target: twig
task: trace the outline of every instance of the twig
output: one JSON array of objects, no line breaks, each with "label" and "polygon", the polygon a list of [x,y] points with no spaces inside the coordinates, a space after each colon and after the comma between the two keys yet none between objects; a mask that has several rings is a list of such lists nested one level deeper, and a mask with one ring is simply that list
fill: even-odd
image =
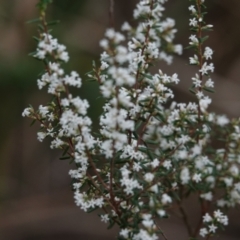
[{"label": "twig", "polygon": [[186,212],[184,208],[183,207],[179,201],[178,203],[179,209],[181,213],[182,217],[187,229],[189,236],[192,236],[192,229],[190,224],[189,223],[188,217]]},{"label": "twig", "polygon": [[114,27],[115,23],[114,25],[114,0],[110,0],[109,13],[109,23],[110,27]]},{"label": "twig", "polygon": [[168,239],[162,230],[159,225],[156,224],[156,221],[155,223],[158,229],[160,230],[161,234],[165,240],[169,240]]}]

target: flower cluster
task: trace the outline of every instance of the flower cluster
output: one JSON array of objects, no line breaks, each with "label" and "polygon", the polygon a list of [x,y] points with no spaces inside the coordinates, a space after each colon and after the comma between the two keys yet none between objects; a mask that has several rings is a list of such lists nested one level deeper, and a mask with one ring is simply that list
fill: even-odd
[{"label": "flower cluster", "polygon": [[[47,106],[40,105],[37,111],[33,107],[25,108],[23,115],[39,121],[41,128],[37,135],[40,142],[46,137],[52,138],[50,147],[63,149],[63,159],[69,159],[75,163],[76,168],[69,172],[73,182],[74,198],[77,206],[86,212],[102,208],[101,221],[108,223],[110,227],[116,224],[120,227],[119,239],[156,240],[161,234],[166,239],[156,222],[156,218],[166,218],[173,209],[179,208],[188,228],[189,237],[196,238],[199,234],[203,237],[212,235],[220,225],[227,225],[229,219],[219,210],[214,211],[212,218],[208,213],[211,206],[221,208],[234,206],[240,202],[240,182],[239,178],[240,152],[240,119],[229,120],[226,116],[207,112],[211,99],[205,92],[213,92],[214,84],[209,74],[214,71],[212,60],[213,49],[203,46],[205,39],[204,32],[213,28],[204,22],[204,1],[195,1],[189,8],[191,16],[189,24],[193,33],[190,37],[190,47],[195,51],[189,62],[198,67],[197,73],[192,79],[192,86],[190,90],[196,97],[196,102],[178,103],[173,100],[174,96],[171,86],[179,83],[178,74],[168,75],[160,71],[154,73],[151,68],[157,60],[163,60],[170,64],[174,54],[181,54],[182,46],[173,43],[176,31],[173,19],[164,18],[164,4],[167,0],[140,0],[134,11],[134,17],[139,23],[135,29],[126,21],[121,28],[121,32],[111,28],[107,30],[99,45],[103,48],[99,66],[95,65],[87,77],[98,82],[101,95],[105,101],[99,123],[100,127],[98,134],[92,132],[90,119],[87,112],[89,105],[88,101],[70,93],[70,87],[81,87],[82,81],[76,71],[66,75],[61,65],[69,59],[66,48],[49,34],[45,20],[45,14],[41,15],[44,32],[40,33],[37,51],[33,56],[44,62],[46,71],[37,81],[39,89],[47,87],[47,92],[55,97]],[[199,226],[193,226],[194,231],[190,228],[182,203],[190,194],[198,196],[202,211]],[[208,226],[203,228],[204,223]]]},{"label": "flower cluster", "polygon": [[206,226],[206,227],[200,229],[200,235],[203,237],[210,235],[213,235],[216,231],[218,227],[224,226],[228,225],[228,217],[225,215],[218,209],[219,210],[214,211],[213,216],[210,216],[207,212],[203,217],[203,221]]},{"label": "flower cluster", "polygon": [[211,102],[210,96],[206,96],[203,91],[214,92],[214,83],[209,76],[210,72],[214,72],[214,66],[212,62],[207,62],[212,59],[213,50],[208,46],[203,49],[203,43],[207,38],[201,34],[205,31],[211,30],[213,26],[205,23],[204,18],[204,14],[201,9],[203,3],[199,4],[197,6],[191,5],[189,8],[191,15],[190,23],[189,24],[193,33],[189,38],[190,40],[190,46],[195,50],[196,54],[192,58],[191,56],[189,60],[191,65],[196,65],[199,67],[199,71],[196,76],[192,78],[193,84],[191,89],[196,95],[199,101],[199,106],[200,104],[201,111],[205,111]]},{"label": "flower cluster", "polygon": [[58,43],[57,39],[54,39],[51,35],[47,33],[43,33],[41,37],[42,39],[39,41],[38,46],[38,47],[34,56],[35,57],[41,60],[46,58],[47,55],[52,55],[54,54],[56,60],[60,60],[66,62],[69,60],[69,56],[67,52],[66,51],[66,46]]}]

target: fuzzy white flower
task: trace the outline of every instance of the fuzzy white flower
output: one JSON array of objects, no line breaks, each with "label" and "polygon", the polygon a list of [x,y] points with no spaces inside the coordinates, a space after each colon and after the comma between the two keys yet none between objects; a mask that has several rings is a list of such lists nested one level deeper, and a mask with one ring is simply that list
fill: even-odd
[{"label": "fuzzy white flower", "polygon": [[172,202],[172,198],[167,194],[165,192],[162,196],[161,201],[163,205],[165,205]]},{"label": "fuzzy white flower", "polygon": [[187,184],[189,182],[190,178],[190,173],[188,168],[186,167],[185,167],[181,170],[180,177],[182,184]]},{"label": "fuzzy white flower", "polygon": [[109,222],[110,218],[109,218],[108,214],[103,214],[105,215],[101,215],[101,221],[105,223]]},{"label": "fuzzy white flower", "polygon": [[152,181],[154,178],[154,174],[153,174],[149,172],[145,174],[144,177],[145,181],[149,182],[153,182]]},{"label": "fuzzy white flower", "polygon": [[195,27],[197,26],[198,20],[197,22],[196,18],[192,18],[191,20],[190,18],[190,22],[189,25]]},{"label": "fuzzy white flower", "polygon": [[207,223],[212,221],[213,219],[207,212],[203,217],[203,222],[207,222]]},{"label": "fuzzy white flower", "polygon": [[201,228],[199,232],[200,236],[204,237],[208,234],[208,230],[205,228]]},{"label": "fuzzy white flower", "polygon": [[192,180],[196,182],[197,183],[202,181],[202,177],[201,179],[202,174],[200,173],[195,173],[192,178]]},{"label": "fuzzy white flower", "polygon": [[165,167],[168,171],[172,166],[172,164],[170,160],[165,160],[163,163],[163,167]]},{"label": "fuzzy white flower", "polygon": [[212,59],[213,50],[209,47],[206,47],[204,51],[204,57],[207,59]]}]

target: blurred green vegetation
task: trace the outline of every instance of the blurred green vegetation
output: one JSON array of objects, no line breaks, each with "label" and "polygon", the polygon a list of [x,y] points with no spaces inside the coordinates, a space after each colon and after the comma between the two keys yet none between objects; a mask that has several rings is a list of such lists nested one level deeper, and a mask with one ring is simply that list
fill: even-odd
[{"label": "blurred green vegetation", "polygon": [[[1,46],[0,57],[0,94],[1,98],[0,105],[2,111],[1,118],[0,133],[1,131],[0,148],[0,200],[8,200],[16,196],[16,186],[11,186],[11,177],[16,181],[21,182],[24,177],[21,173],[21,169],[15,170],[9,168],[20,165],[14,163],[14,161],[23,162],[23,159],[14,159],[15,155],[10,152],[14,151],[15,147],[10,145],[16,144],[13,138],[14,133],[18,128],[22,128],[26,123],[31,124],[30,119],[23,119],[21,115],[24,108],[33,101],[33,105],[37,108],[39,104],[45,104],[52,98],[43,91],[39,99],[39,91],[37,88],[36,81],[43,69],[43,64],[27,55],[36,48],[36,44],[31,35],[37,35],[37,28],[36,24],[26,24],[26,21],[31,20],[18,15],[15,8],[18,3],[15,1],[3,1],[1,6],[0,27],[3,34],[17,29],[19,38],[23,37],[24,41],[19,40],[20,49],[10,52],[10,57],[5,49],[11,49],[11,44],[15,42],[10,39],[6,39],[5,44]],[[82,18],[84,12],[83,9],[87,1],[86,0],[76,1],[70,1],[59,0],[55,2],[48,11],[48,20],[62,19],[60,24],[53,27],[53,35],[58,38],[60,42],[67,45],[70,55],[71,61],[65,65],[66,73],[75,70],[81,75],[84,82],[84,74],[91,69],[92,60],[97,59],[97,55],[94,55],[83,49],[79,48],[75,49],[68,42],[64,42],[65,27],[73,22],[77,18]],[[74,93],[81,95],[84,98],[88,98],[93,108],[89,109],[92,119],[96,119],[100,114],[102,101],[97,99],[98,93],[98,87],[96,83],[83,83],[84,87],[79,91]],[[35,16],[28,12],[28,17],[37,18],[37,13],[34,9]],[[15,138],[20,138],[23,136],[15,136]],[[20,158],[24,156],[24,152],[21,156],[17,156]],[[21,23],[18,22],[21,18]],[[26,152],[26,149],[21,150]]]}]

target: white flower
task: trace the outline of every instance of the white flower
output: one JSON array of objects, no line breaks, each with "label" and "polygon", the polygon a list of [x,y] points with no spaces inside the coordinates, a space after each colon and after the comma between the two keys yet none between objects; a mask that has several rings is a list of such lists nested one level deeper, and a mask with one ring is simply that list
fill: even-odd
[{"label": "white flower", "polygon": [[201,174],[202,173],[196,174],[198,173],[195,173],[192,178],[194,182],[195,181],[197,183],[202,181]]},{"label": "white flower", "polygon": [[171,82],[172,82],[176,84],[178,84],[180,80],[179,81],[178,74],[174,73],[176,74],[173,74],[171,78]]},{"label": "white flower", "polygon": [[78,74],[77,72],[73,71],[72,71],[70,76],[68,75],[66,75],[64,79],[63,78],[65,84],[79,88],[80,88],[82,84],[81,79]]},{"label": "white flower", "polygon": [[189,9],[188,7],[189,11],[191,11],[193,13],[197,12],[196,11],[195,7],[196,6],[192,5],[190,7],[189,5]]},{"label": "white flower", "polygon": [[228,124],[229,123],[229,119],[224,115],[219,115],[221,116],[217,116],[217,120],[216,123],[220,126],[224,126]]},{"label": "white flower", "polygon": [[150,173],[146,173],[144,176],[145,181],[149,182],[153,182],[152,181],[154,178],[154,174],[153,174],[149,172]]},{"label": "white flower", "polygon": [[220,218],[224,215],[223,214],[219,209],[215,211],[214,212],[214,217],[216,218]]},{"label": "white flower", "polygon": [[50,148],[53,148],[51,149],[56,148],[60,148],[64,143],[61,139],[57,138],[55,139],[51,142]]},{"label": "white flower", "polygon": [[194,65],[199,63],[198,57],[195,53],[194,57],[190,57],[189,59],[191,65],[192,63]]},{"label": "white flower", "polygon": [[198,98],[199,99],[203,98],[204,96],[203,92],[201,91],[197,91],[196,95]]},{"label": "white flower", "polygon": [[190,137],[186,135],[182,135],[181,137],[177,139],[177,140],[179,144],[183,144],[187,143],[190,139]]},{"label": "white flower", "polygon": [[197,26],[198,20],[197,22],[196,18],[192,18],[194,19],[190,19],[190,21],[189,25],[194,27]]},{"label": "white flower", "polygon": [[104,70],[109,67],[109,64],[107,62],[103,61],[102,60],[100,69],[103,70]]},{"label": "white flower", "polygon": [[203,216],[203,222],[211,222],[213,220],[211,216],[207,213]]},{"label": "white flower", "polygon": [[199,233],[200,235],[200,236],[204,237],[208,234],[208,230],[205,228],[201,228]]},{"label": "white flower", "polygon": [[156,184],[152,186],[151,186],[150,190],[155,193],[157,194],[158,192],[158,185]]},{"label": "white flower", "polygon": [[196,36],[197,35],[192,35],[188,38],[191,40],[189,44],[192,45],[197,45],[199,42]]},{"label": "white flower", "polygon": [[177,55],[181,55],[183,51],[183,48],[181,44],[177,44],[173,46],[173,49],[174,53],[179,54]]},{"label": "white flower", "polygon": [[112,28],[108,29],[107,29],[105,33],[105,36],[110,39],[113,39],[115,36],[115,30]]},{"label": "white flower", "polygon": [[134,162],[133,166],[133,170],[137,172],[138,172],[142,169],[141,165],[137,162]]},{"label": "white flower", "polygon": [[210,87],[213,88],[214,86],[214,82],[210,79],[208,79],[205,84],[206,87]]},{"label": "white flower", "polygon": [[38,111],[39,109],[39,113],[43,119],[44,118],[45,118],[47,113],[49,113],[49,111],[48,107],[41,105],[40,104]]},{"label": "white flower", "polygon": [[25,108],[23,112],[22,111],[22,116],[25,117],[29,117],[31,115],[32,109],[33,108],[28,107],[30,108]]},{"label": "white flower", "polygon": [[233,184],[233,178],[228,177],[224,177],[226,178],[223,178],[223,180],[225,183],[227,187],[231,187]]},{"label": "white flower", "polygon": [[200,79],[198,74],[196,74],[196,76],[192,78],[193,83],[194,87],[199,88],[197,87],[201,87],[202,83],[202,81]]},{"label": "white flower", "polygon": [[109,45],[109,41],[106,39],[102,39],[99,43],[100,46],[104,49],[108,49]]},{"label": "white flower", "polygon": [[104,214],[106,215],[101,215],[101,221],[105,223],[109,222],[110,219],[109,218],[108,214]]},{"label": "white flower", "polygon": [[240,182],[236,183],[234,185],[235,190],[239,191],[240,193]]},{"label": "white flower", "polygon": [[199,71],[200,72],[204,75],[208,75],[210,73],[208,72],[213,72],[214,71],[214,67],[213,63],[211,63],[208,65],[205,61],[204,63]]},{"label": "white flower", "polygon": [[45,132],[38,132],[37,134],[37,138],[41,143],[43,140],[47,135]]},{"label": "white flower", "polygon": [[142,223],[144,227],[149,228],[153,228],[155,225],[153,220],[152,219],[152,215],[150,214],[143,214],[142,219],[143,217]]},{"label": "white flower", "polygon": [[128,22],[124,22],[121,28],[122,31],[127,31],[131,30],[131,27]]},{"label": "white flower", "polygon": [[205,98],[200,99],[199,104],[201,108],[201,109],[204,113],[207,108],[208,108],[209,104],[213,101],[207,96],[203,97]]},{"label": "white flower", "polygon": [[204,57],[207,59],[212,59],[213,50],[209,47],[206,47],[204,53]]},{"label": "white flower", "polygon": [[209,232],[215,233],[217,228],[218,227],[213,224],[212,223],[209,227]]},{"label": "white flower", "polygon": [[172,166],[172,164],[170,160],[165,160],[163,163],[163,167],[165,167],[168,171]]},{"label": "white flower", "polygon": [[65,62],[68,62],[69,60],[69,56],[67,51],[64,50],[66,50],[66,46],[65,46],[61,44],[58,45],[56,51],[57,49],[57,58]]},{"label": "white flower", "polygon": [[103,197],[99,197],[101,198],[97,198],[95,201],[95,205],[101,208],[104,204],[104,201]]},{"label": "white flower", "polygon": [[151,163],[151,165],[154,169],[155,168],[160,165],[158,164],[160,163],[158,159],[154,159]]},{"label": "white flower", "polygon": [[146,230],[140,229],[139,233],[135,234],[132,238],[132,240],[157,240],[159,239],[157,235],[155,234],[151,234],[150,236],[150,232],[149,234]]},{"label": "white flower", "polygon": [[121,229],[119,233],[119,235],[120,235],[125,238],[128,238],[129,234],[130,231],[127,229]]},{"label": "white flower", "polygon": [[215,211],[214,212],[214,216],[218,222],[222,223],[224,225],[228,225],[228,217],[224,215],[223,214],[219,209]]},{"label": "white flower", "polygon": [[182,184],[187,184],[189,182],[190,178],[190,173],[188,168],[186,167],[185,167],[181,170],[180,177]]},{"label": "white flower", "polygon": [[213,197],[213,196],[212,192],[208,192],[208,193],[201,194],[200,197],[208,201],[212,201]]},{"label": "white flower", "polygon": [[162,196],[161,201],[163,205],[165,205],[172,202],[172,198],[167,194],[165,192]]},{"label": "white flower", "polygon": [[162,217],[166,216],[166,211],[161,209],[162,210],[158,210],[157,212],[160,217]]}]

